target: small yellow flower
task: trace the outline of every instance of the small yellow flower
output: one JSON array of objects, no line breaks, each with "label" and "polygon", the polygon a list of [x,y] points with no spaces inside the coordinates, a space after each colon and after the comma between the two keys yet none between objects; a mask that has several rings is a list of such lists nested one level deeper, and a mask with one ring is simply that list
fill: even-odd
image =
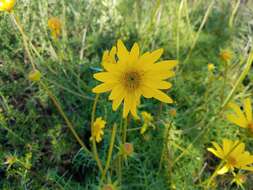
[{"label": "small yellow flower", "polygon": [[100,142],[102,139],[102,137],[104,134],[103,128],[104,130],[106,123],[107,122],[103,120],[102,117],[98,117],[100,118],[97,118],[93,124],[91,131],[92,131],[92,135],[91,139],[93,139],[94,138],[96,142]]},{"label": "small yellow flower", "polygon": [[106,69],[106,64],[116,64],[115,55],[116,57],[116,48],[114,45],[111,50],[110,49],[110,53],[108,50],[104,51],[102,60],[102,64]]},{"label": "small yellow flower", "polygon": [[244,109],[244,113],[240,108],[241,107],[234,103],[229,103],[228,107],[232,109],[234,113],[232,113],[226,114],[227,120],[243,128],[245,128],[249,129],[250,132],[253,133],[253,127],[252,110],[251,102],[250,98],[246,98],[244,101],[244,106],[243,104]]},{"label": "small yellow flower", "polygon": [[224,50],[220,52],[220,56],[221,60],[225,61],[226,62],[230,61],[232,59],[232,55],[231,51],[227,50]]},{"label": "small yellow flower", "polygon": [[28,79],[31,81],[36,82],[40,80],[42,75],[41,75],[40,71],[36,70],[34,70],[30,72],[28,76]]},{"label": "small yellow flower", "polygon": [[123,144],[123,145],[122,149],[123,155],[127,157],[127,156],[131,156],[134,152],[134,147],[132,143],[127,143]]},{"label": "small yellow flower", "polygon": [[172,117],[175,117],[177,114],[176,108],[175,110],[174,108],[170,110],[169,113]]},{"label": "small yellow flower", "polygon": [[141,112],[141,115],[143,119],[143,124],[140,130],[140,133],[143,134],[147,131],[148,127],[152,126],[153,116],[149,113],[145,111]]},{"label": "small yellow flower", "polygon": [[[91,90],[95,93],[102,93],[106,92],[111,91],[109,99],[113,101],[112,107],[114,111],[117,110],[121,103],[124,102],[123,117],[126,118],[130,111],[135,118],[138,118],[137,113],[137,107],[140,103],[141,96],[144,96],[146,98],[154,98],[166,103],[173,103],[173,101],[165,92],[161,91],[172,87],[172,84],[166,81],[165,80],[174,76],[175,74],[172,69],[177,65],[177,61],[173,60],[159,61],[161,62],[156,63],[163,53],[163,49],[159,49],[155,51],[146,53],[140,56],[140,49],[137,43],[135,43],[129,52],[121,40],[118,40],[116,49],[117,60],[115,64],[109,63],[104,64],[105,71],[95,74],[94,78],[104,83],[102,83]],[[112,55],[115,51],[114,49]]]},{"label": "small yellow flower", "polygon": [[214,64],[210,63],[208,65],[208,71],[211,72],[215,70],[215,68]]},{"label": "small yellow flower", "polygon": [[7,168],[8,171],[10,167],[18,161],[17,157],[13,156],[10,156],[6,157],[6,161],[3,163],[9,166]]},{"label": "small yellow flower", "polygon": [[239,187],[243,188],[243,184],[245,183],[247,179],[246,175],[245,175],[238,173],[237,174],[233,174],[234,176],[233,181],[232,179],[231,183],[234,183]]},{"label": "small yellow flower", "polygon": [[53,17],[49,19],[48,22],[48,26],[51,31],[51,33],[54,39],[56,39],[60,37],[61,33],[62,25],[60,19],[56,17]]},{"label": "small yellow flower", "polygon": [[0,0],[0,11],[11,11],[15,5],[16,1],[17,0]]},{"label": "small yellow flower", "polygon": [[112,184],[107,184],[103,186],[102,189],[103,190],[116,190],[117,188]]},{"label": "small yellow flower", "polygon": [[215,142],[212,142],[214,148],[208,148],[207,150],[212,153],[217,157],[221,159],[225,162],[225,165],[216,172],[220,175],[224,174],[231,170],[232,172],[235,168],[245,170],[253,171],[253,166],[248,166],[253,163],[253,155],[252,155],[247,151],[245,151],[245,144],[238,141],[232,141],[227,139],[223,139],[223,147],[222,147]]}]

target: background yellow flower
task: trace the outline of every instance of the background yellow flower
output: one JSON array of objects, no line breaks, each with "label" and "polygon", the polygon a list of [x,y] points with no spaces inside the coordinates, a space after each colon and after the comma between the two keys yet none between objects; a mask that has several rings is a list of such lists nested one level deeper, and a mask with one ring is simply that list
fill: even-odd
[{"label": "background yellow flower", "polygon": [[0,0],[0,11],[11,11],[13,8],[16,2],[16,0]]}]

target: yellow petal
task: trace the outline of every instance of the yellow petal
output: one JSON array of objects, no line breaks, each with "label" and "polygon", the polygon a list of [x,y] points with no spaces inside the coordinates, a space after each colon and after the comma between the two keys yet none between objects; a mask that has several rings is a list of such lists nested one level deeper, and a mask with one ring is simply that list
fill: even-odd
[{"label": "yellow petal", "polygon": [[101,93],[109,91],[113,88],[114,84],[110,83],[105,83],[101,84],[92,89],[92,92],[95,93]]},{"label": "yellow petal", "polygon": [[247,121],[245,117],[245,116],[240,108],[237,104],[231,102],[231,103],[228,104],[228,105],[236,114],[240,119],[241,120],[245,123],[247,123]]},{"label": "yellow petal", "polygon": [[252,121],[252,111],[251,102],[250,98],[246,98],[244,101],[244,108],[246,116],[248,122],[251,123]]},{"label": "yellow petal", "polygon": [[173,103],[173,101],[168,95],[163,92],[159,90],[154,90],[153,95],[153,97],[163,102],[168,103]]},{"label": "yellow petal", "polygon": [[117,50],[117,55],[120,60],[124,60],[127,59],[127,58],[129,54],[129,53],[123,42],[120,40],[118,40],[117,44],[117,48],[118,52]]},{"label": "yellow petal", "polygon": [[150,60],[149,61],[153,63],[157,61],[161,56],[162,55],[164,50],[162,49],[164,48],[161,48],[156,50],[152,52],[151,52],[149,56],[150,56]]},{"label": "yellow petal", "polygon": [[130,52],[130,54],[129,58],[131,61],[129,62],[133,62],[137,60],[139,56],[139,47],[137,43],[134,43],[134,44]]},{"label": "yellow petal", "polygon": [[130,96],[126,96],[124,100],[123,116],[123,118],[126,118],[129,112],[131,107],[131,103]]},{"label": "yellow petal", "polygon": [[228,156],[229,151],[230,152],[234,142],[227,139],[223,139],[223,149],[225,158],[227,156]]},{"label": "yellow petal", "polygon": [[229,168],[226,164],[225,167],[224,165],[221,169],[220,168],[217,172],[218,175],[222,175],[228,172]]},{"label": "yellow petal", "polygon": [[247,126],[247,122],[243,119],[233,114],[226,114],[226,117],[229,122],[230,120],[230,122],[235,124],[241,127],[246,128]]},{"label": "yellow petal", "polygon": [[212,153],[217,157],[222,159],[223,157],[224,156],[219,153],[219,152],[212,148],[207,148],[208,151]]},{"label": "yellow petal", "polygon": [[164,60],[166,61],[161,61],[155,64],[154,66],[154,70],[161,70],[159,71],[169,70],[173,69],[178,63],[178,61],[176,60]]},{"label": "yellow petal", "polygon": [[215,143],[217,142],[212,142],[213,147],[214,146],[220,157],[220,158],[224,158],[224,153],[222,149],[219,144]]},{"label": "yellow petal", "polygon": [[103,82],[107,82],[106,81],[113,83],[111,82],[115,81],[115,78],[111,73],[107,72],[99,72],[101,73],[97,73],[92,76],[99,81]]}]

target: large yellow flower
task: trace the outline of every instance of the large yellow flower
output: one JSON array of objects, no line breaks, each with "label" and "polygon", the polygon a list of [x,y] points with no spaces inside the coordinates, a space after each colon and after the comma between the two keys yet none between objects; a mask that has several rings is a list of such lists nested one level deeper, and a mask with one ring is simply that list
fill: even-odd
[{"label": "large yellow flower", "polygon": [[[112,91],[111,92],[109,99],[113,101],[112,107],[114,111],[119,107],[122,101],[124,101],[123,117],[127,116],[130,111],[133,116],[137,117],[137,113],[136,111],[137,107],[140,103],[140,99],[142,95],[146,98],[155,98],[163,102],[168,103],[172,103],[173,101],[168,95],[160,90],[171,88],[171,83],[164,81],[164,80],[174,76],[176,74],[171,70],[177,65],[177,61],[171,60],[162,61],[155,63],[161,56],[163,52],[163,49],[159,49],[152,52],[147,52],[141,56],[140,53],[139,47],[137,43],[135,43],[129,52],[121,40],[118,40],[117,45],[117,60],[113,63],[115,61],[104,62],[103,65],[106,71],[95,74],[94,78],[104,83],[94,88],[93,91],[95,93],[103,93],[108,91]],[[112,51],[112,55],[114,54]],[[113,59],[115,60],[115,56]]]},{"label": "large yellow flower", "polygon": [[233,103],[229,103],[228,107],[229,106],[232,109],[234,113],[230,113],[226,115],[227,119],[231,122],[243,128],[247,128],[248,129],[253,133],[253,128],[252,111],[251,102],[250,98],[246,98],[244,101],[244,113],[237,104]]},{"label": "large yellow flower", "polygon": [[247,151],[245,151],[245,144],[238,141],[232,141],[227,139],[223,139],[223,147],[222,147],[215,142],[212,142],[214,148],[208,148],[207,150],[214,154],[217,157],[221,159],[225,162],[224,166],[220,169],[218,170],[218,174],[222,175],[230,170],[234,170],[234,168],[245,170],[253,171],[253,166],[248,166],[253,163],[253,155],[252,155]]},{"label": "large yellow flower", "polygon": [[0,0],[0,11],[11,11],[13,8],[16,2],[16,0]]},{"label": "large yellow flower", "polygon": [[91,141],[93,138],[97,141],[95,142],[100,142],[102,139],[103,134],[104,136],[104,132],[103,130],[105,127],[106,121],[105,121],[100,117],[98,118],[97,118],[93,124],[91,131],[92,132]]}]

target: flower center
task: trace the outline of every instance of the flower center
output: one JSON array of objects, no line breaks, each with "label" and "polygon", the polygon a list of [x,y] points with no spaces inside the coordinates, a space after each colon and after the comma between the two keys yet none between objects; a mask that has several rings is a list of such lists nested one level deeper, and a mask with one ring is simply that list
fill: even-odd
[{"label": "flower center", "polygon": [[127,72],[124,74],[122,79],[124,84],[125,88],[130,91],[137,89],[140,85],[141,81],[141,74],[139,72],[135,71],[130,71],[128,72]]},{"label": "flower center", "polygon": [[92,132],[94,136],[95,135],[99,133],[98,132],[100,131],[100,125],[96,124],[94,124]]},{"label": "flower center", "polygon": [[248,126],[249,130],[253,133],[253,123],[249,123]]},{"label": "flower center", "polygon": [[232,167],[236,165],[237,162],[235,158],[231,156],[229,156],[227,160],[228,164],[228,165],[232,166]]}]

